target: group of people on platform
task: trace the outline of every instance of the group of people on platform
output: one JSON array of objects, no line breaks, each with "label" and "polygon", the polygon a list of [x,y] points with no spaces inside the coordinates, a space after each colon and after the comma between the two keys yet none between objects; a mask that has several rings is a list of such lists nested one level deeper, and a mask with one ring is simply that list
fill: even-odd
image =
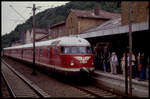
[{"label": "group of people on platform", "polygon": [[[125,67],[127,62],[127,65],[128,74],[129,76],[130,65],[129,60],[130,62],[130,55],[131,54],[127,53],[127,58],[126,56],[124,52],[120,59],[118,59],[118,57],[116,53],[114,52],[110,53],[109,51],[108,54],[102,53],[98,55],[96,54],[94,57],[94,64],[96,69],[99,69],[104,71],[105,72],[111,72],[113,74],[120,74],[122,73],[124,77],[125,75]],[[144,80],[149,79],[149,57],[148,57],[143,53],[138,53],[138,54],[136,57],[133,53],[131,58],[132,74],[132,78],[138,77],[140,82],[141,81]],[[127,61],[125,60],[127,59]]]}]

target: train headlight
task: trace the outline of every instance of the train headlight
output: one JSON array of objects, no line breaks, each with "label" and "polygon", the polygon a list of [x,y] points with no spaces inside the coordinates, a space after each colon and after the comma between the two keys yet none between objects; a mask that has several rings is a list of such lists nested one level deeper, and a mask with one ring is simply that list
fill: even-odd
[{"label": "train headlight", "polygon": [[94,65],[94,62],[92,62],[92,65]]},{"label": "train headlight", "polygon": [[74,66],[74,62],[72,60],[70,63],[71,66]]}]

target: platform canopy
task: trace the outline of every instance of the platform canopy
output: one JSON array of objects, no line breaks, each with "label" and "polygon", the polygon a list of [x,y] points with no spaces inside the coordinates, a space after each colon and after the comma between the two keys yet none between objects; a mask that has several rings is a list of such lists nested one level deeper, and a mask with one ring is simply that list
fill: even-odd
[{"label": "platform canopy", "polygon": [[[88,38],[97,37],[110,35],[121,34],[128,33],[129,31],[129,25],[120,26],[122,25],[116,27],[105,29],[96,29],[98,30],[94,29],[96,30],[93,29],[93,31],[86,32],[79,35],[78,36],[82,38]],[[132,32],[141,31],[148,30],[149,28],[149,22],[144,22],[140,23],[132,24]]]}]

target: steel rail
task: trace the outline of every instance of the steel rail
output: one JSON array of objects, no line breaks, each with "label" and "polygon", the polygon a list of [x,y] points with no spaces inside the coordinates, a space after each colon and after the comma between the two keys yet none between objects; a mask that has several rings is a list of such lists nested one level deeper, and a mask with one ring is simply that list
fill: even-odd
[{"label": "steel rail", "polygon": [[16,98],[16,96],[11,87],[10,86],[10,85],[6,79],[6,78],[3,72],[1,72],[2,74],[2,78],[3,78],[9,92],[9,94],[13,97],[11,98]]},{"label": "steel rail", "polygon": [[32,82],[28,80],[21,76],[24,76],[18,73],[20,72],[15,71],[9,64],[7,64],[2,58],[2,62],[15,74],[24,82],[32,89],[33,89],[36,94],[43,98],[45,98],[52,97],[50,95],[45,92],[33,83]]},{"label": "steel rail", "polygon": [[[99,91],[102,90],[102,91],[105,91],[106,93],[102,93],[106,95],[98,94],[94,92],[98,92],[98,91],[94,91],[94,90],[89,90],[90,89],[83,88],[77,85],[79,85],[71,84],[70,86],[74,87],[74,88],[76,88],[87,93],[86,93],[96,97],[97,98],[98,97],[98,98],[114,98],[114,96],[115,96],[115,98],[120,98],[120,95],[114,94],[115,93],[110,92],[100,88],[99,87],[97,88],[98,87],[93,85],[92,86],[96,87]],[[112,95],[109,95],[112,94]],[[116,95],[116,96],[115,95]]]}]

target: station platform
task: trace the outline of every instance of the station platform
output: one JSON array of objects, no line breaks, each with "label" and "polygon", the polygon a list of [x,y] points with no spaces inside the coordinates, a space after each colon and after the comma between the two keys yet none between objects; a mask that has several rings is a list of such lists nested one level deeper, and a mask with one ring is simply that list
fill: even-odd
[{"label": "station platform", "polygon": [[[96,81],[99,87],[102,87],[106,89],[107,90],[111,91],[115,93],[119,93],[120,95],[124,95],[125,93],[125,77],[121,74],[115,74],[117,75],[112,74],[109,72],[104,72],[100,70],[95,70],[94,74],[95,73],[94,79],[96,79]],[[132,96],[138,97],[142,97],[147,98],[149,97],[149,80],[142,81],[138,81],[138,78],[134,78],[136,79],[132,79]],[[128,94],[129,92],[129,77],[128,79]]]}]

